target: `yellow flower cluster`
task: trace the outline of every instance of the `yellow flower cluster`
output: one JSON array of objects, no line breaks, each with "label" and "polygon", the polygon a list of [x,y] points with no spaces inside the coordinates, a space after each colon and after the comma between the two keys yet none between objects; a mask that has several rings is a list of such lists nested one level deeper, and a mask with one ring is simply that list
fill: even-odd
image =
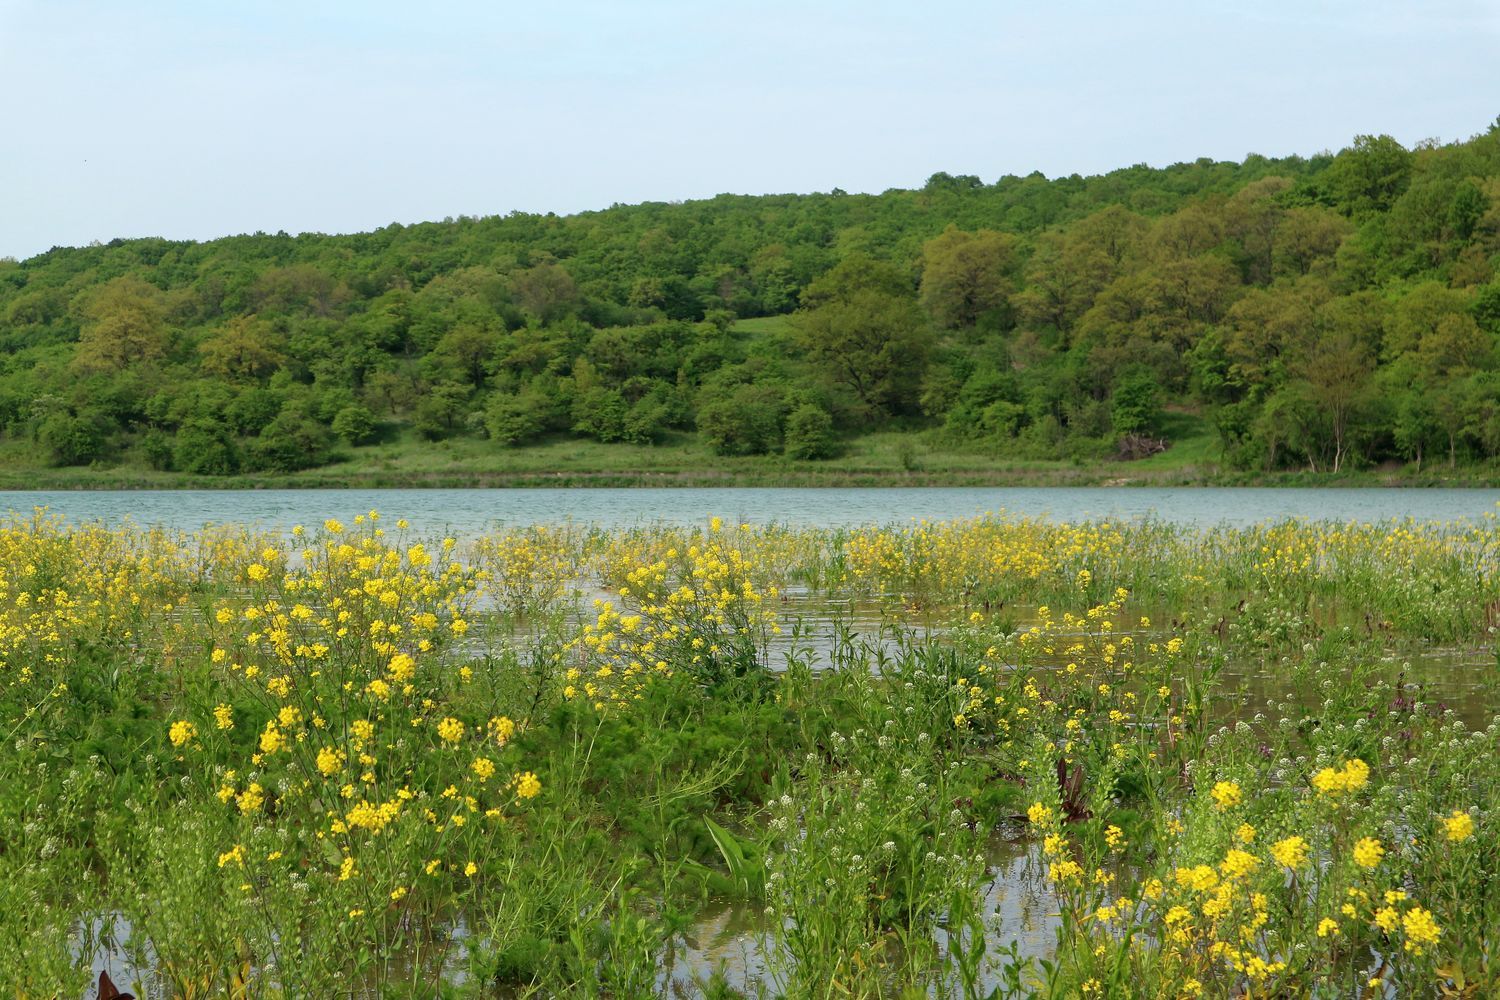
[{"label": "yellow flower cluster", "polygon": [[1448,841],[1459,842],[1466,840],[1473,835],[1475,827],[1473,819],[1468,813],[1460,810],[1455,810],[1442,821]]},{"label": "yellow flower cluster", "polygon": [[1298,869],[1306,863],[1309,855],[1309,843],[1301,836],[1294,835],[1276,842],[1271,846],[1270,851],[1277,863],[1288,869]]},{"label": "yellow flower cluster", "polygon": [[1340,768],[1323,768],[1314,775],[1310,781],[1319,794],[1334,799],[1362,789],[1369,781],[1369,767],[1363,760],[1355,758],[1347,761]]},{"label": "yellow flower cluster", "polygon": [[1211,794],[1218,809],[1224,811],[1239,805],[1243,800],[1243,793],[1238,783],[1227,781],[1219,781],[1213,787]]},{"label": "yellow flower cluster", "polygon": [[[246,562],[242,578],[251,584],[212,608],[215,644],[211,661],[223,698],[212,711],[215,729],[231,730],[240,711],[265,718],[250,760],[224,773],[217,796],[244,819],[243,837],[278,836],[297,845],[296,857],[322,857],[329,841],[339,849],[338,869],[326,872],[336,883],[362,882],[360,855],[373,840],[399,842],[425,855],[471,850],[475,826],[504,821],[506,810],[540,794],[542,783],[533,771],[518,770],[509,785],[497,788],[498,759],[521,726],[509,716],[481,714],[464,697],[477,672],[461,659],[473,605],[486,581],[482,573],[458,561],[452,540],[435,547],[386,539],[374,513],[354,518],[354,530],[330,521],[320,533],[293,533],[308,548],[294,553],[264,547]],[[266,855],[264,876],[295,871],[273,863],[285,856],[280,848]],[[191,720],[181,720],[170,735],[184,744],[198,732]]]}]

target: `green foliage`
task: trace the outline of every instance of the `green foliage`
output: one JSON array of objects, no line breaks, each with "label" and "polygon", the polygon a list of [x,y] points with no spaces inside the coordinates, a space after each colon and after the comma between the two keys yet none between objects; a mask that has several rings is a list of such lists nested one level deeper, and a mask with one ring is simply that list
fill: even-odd
[{"label": "green foliage", "polygon": [[98,412],[88,411],[76,414],[59,409],[42,419],[36,433],[38,443],[45,449],[52,464],[61,466],[84,465],[101,456],[105,447],[107,424]]},{"label": "green foliage", "polygon": [[309,416],[291,412],[283,412],[251,442],[248,464],[254,469],[279,472],[291,472],[314,467],[325,463],[329,456],[332,434],[326,426]]},{"label": "green foliage", "polygon": [[351,404],[339,410],[332,421],[331,429],[339,438],[352,445],[368,444],[375,439],[377,428],[375,417],[367,407],[359,404]]},{"label": "green foliage", "polygon": [[[280,394],[262,387],[252,387],[243,391],[224,407],[221,412],[231,428],[239,435],[253,435],[261,433],[280,413],[283,405],[283,399]],[[214,415],[212,411],[199,410],[202,415],[210,418]]]},{"label": "green foliage", "polygon": [[485,429],[490,438],[504,445],[513,446],[527,443],[534,440],[543,434],[548,426],[547,400],[539,394],[533,393],[512,394],[498,393],[491,396],[485,411]]},{"label": "green foliage", "polygon": [[922,263],[921,302],[935,322],[946,328],[973,327],[985,313],[1009,309],[1009,297],[1015,290],[1011,279],[1018,265],[1018,239],[1012,234],[988,230],[969,233],[951,226],[924,246]]},{"label": "green foliage", "polygon": [[629,410],[628,405],[619,391],[597,386],[581,393],[574,399],[572,407],[572,430],[576,433],[607,443],[626,439],[626,420]]},{"label": "green foliage", "polygon": [[221,476],[234,474],[240,467],[240,455],[235,443],[221,423],[202,418],[196,418],[181,427],[176,433],[173,454],[173,463],[178,470],[191,474]]},{"label": "green foliage", "polygon": [[1150,370],[1137,368],[1121,376],[1115,385],[1111,403],[1111,420],[1114,430],[1120,434],[1152,434],[1156,432],[1161,418],[1160,389],[1155,376]]},{"label": "green foliage", "polygon": [[174,460],[173,443],[169,435],[157,429],[153,429],[146,432],[141,441],[141,450],[148,466],[154,470],[165,471],[172,469]]},{"label": "green foliage", "polygon": [[698,411],[698,428],[708,446],[718,455],[748,455],[772,453],[780,449],[787,404],[784,393],[775,385],[751,385],[739,386],[729,394],[701,404]]},{"label": "green foliage", "polygon": [[412,424],[422,436],[431,440],[439,440],[455,434],[462,426],[470,391],[468,387],[454,382],[442,382],[430,387],[417,404]]},{"label": "green foliage", "polygon": [[123,239],[6,264],[0,276],[0,436],[35,441],[41,462],[164,464],[163,450],[132,447],[150,429],[174,436],[205,422],[222,425],[210,455],[190,464],[217,470],[292,469],[332,460],[332,438],[358,450],[389,441],[481,436],[510,447],[554,436],[647,446],[694,428],[714,453],[733,455],[803,451],[786,415],[810,400],[827,412],[838,435],[936,426],[955,449],[1049,459],[1095,455],[1152,423],[1145,372],[1172,408],[1218,415],[1223,460],[1250,468],[1336,470],[1428,454],[1427,435],[1410,406],[1398,429],[1400,387],[1415,386],[1444,402],[1431,417],[1450,463],[1500,458],[1485,376],[1500,366],[1500,127],[1463,142],[1406,149],[1388,136],[1360,136],[1335,156],[1190,163],[1060,178],[933,175],[920,189],[648,203],[567,217],[520,215],[386,228],[355,236],[242,236],[202,243]]},{"label": "green foliage", "polygon": [[[1495,995],[1494,937],[1500,922],[1500,760],[1491,749],[1500,685],[1487,657],[1451,656],[1487,639],[1500,583],[1486,568],[1500,539],[1495,523],[1304,522],[1189,528],[1151,519],[1063,522],[1000,516],[827,528],[539,526],[426,546],[389,512],[290,536],[222,524],[195,534],[83,525],[26,515],[0,525],[12,599],[0,607],[9,657],[0,702],[8,733],[0,749],[0,968],[16,996],[90,996],[101,960],[124,987],[188,996],[325,997],[358,989],[383,997],[585,996],[994,997],[1358,995]],[[1239,912],[1173,936],[1215,898]],[[1029,900],[1044,904],[1042,933],[1016,931]],[[618,595],[584,614],[596,586]],[[995,917],[1002,896],[1023,904]]]},{"label": "green foliage", "polygon": [[798,341],[822,380],[852,397],[852,404],[860,417],[882,417],[916,410],[919,391],[933,337],[917,303],[910,282],[894,267],[855,253],[809,286],[802,295],[805,308],[798,326]]},{"label": "green foliage", "polygon": [[833,456],[837,446],[832,417],[825,409],[809,402],[798,407],[789,414],[786,422],[784,452],[789,457],[802,460],[826,459]]},{"label": "green foliage", "polygon": [[1336,157],[1328,172],[1327,185],[1336,204],[1347,211],[1358,214],[1389,209],[1408,187],[1413,167],[1413,155],[1388,135],[1374,136],[1362,135],[1356,137],[1352,146]]}]

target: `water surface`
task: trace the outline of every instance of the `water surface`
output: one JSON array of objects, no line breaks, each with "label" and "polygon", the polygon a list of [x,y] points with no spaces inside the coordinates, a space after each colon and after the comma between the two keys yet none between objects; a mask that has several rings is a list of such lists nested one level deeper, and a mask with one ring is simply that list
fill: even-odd
[{"label": "water surface", "polygon": [[830,526],[964,518],[990,512],[1072,521],[1153,516],[1172,523],[1195,525],[1244,525],[1292,517],[1360,522],[1409,517],[1446,522],[1496,512],[1500,489],[1418,488],[1031,487],[893,488],[605,488],[72,491],[0,491],[0,513],[26,514],[42,506],[75,522],[132,520],[139,525],[195,530],[209,523],[257,524],[272,530],[375,509],[390,518],[406,517],[418,531],[470,535],[499,526],[521,526],[570,520],[610,527],[701,523],[712,514],[736,523]]}]

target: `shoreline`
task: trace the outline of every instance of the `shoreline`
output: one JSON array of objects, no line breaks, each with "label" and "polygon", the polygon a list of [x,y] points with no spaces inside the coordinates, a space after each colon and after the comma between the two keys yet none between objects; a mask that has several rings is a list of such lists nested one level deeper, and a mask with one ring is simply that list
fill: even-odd
[{"label": "shoreline", "polygon": [[0,473],[0,492],[44,491],[346,489],[735,488],[1056,488],[1060,487],[1153,488],[1259,487],[1264,488],[1500,488],[1500,474],[1479,468],[1416,474],[1376,470],[1334,474],[1305,472],[1241,473],[1199,472],[1191,469],[1143,470],[1130,474],[1119,468],[1091,466],[1081,468],[936,471],[852,470],[785,470],[580,471],[526,472],[470,471],[382,474],[317,472],[282,475],[213,477],[148,472],[111,474],[112,470],[89,471],[33,470]]}]

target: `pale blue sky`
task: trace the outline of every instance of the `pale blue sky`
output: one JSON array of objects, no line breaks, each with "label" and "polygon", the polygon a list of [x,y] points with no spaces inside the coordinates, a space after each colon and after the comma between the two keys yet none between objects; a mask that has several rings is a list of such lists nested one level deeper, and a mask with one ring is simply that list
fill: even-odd
[{"label": "pale blue sky", "polygon": [[627,202],[750,193],[919,186],[935,170],[981,175],[1097,173],[1128,164],[1337,150],[1358,133],[1390,133],[1408,145],[1425,138],[1453,140],[1481,131],[1500,114],[1500,0],[1197,3],[973,2],[695,2],[660,0],[492,2],[365,2],[0,0],[0,255],[27,256],[53,246],[146,235],[196,239],[259,230],[346,232],[405,222],[523,210],[569,212]]}]

